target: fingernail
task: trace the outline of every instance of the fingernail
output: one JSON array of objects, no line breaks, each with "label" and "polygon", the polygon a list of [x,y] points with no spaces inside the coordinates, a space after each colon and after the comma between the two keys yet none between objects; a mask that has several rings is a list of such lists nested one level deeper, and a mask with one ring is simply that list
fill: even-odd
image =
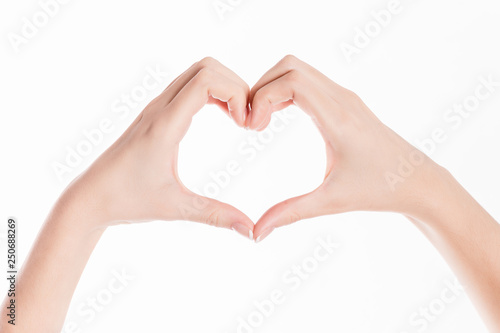
[{"label": "fingernail", "polygon": [[253,240],[253,231],[246,226],[246,225],[240,223],[236,223],[232,225],[232,229],[246,238],[248,238],[251,240]]},{"label": "fingernail", "polygon": [[261,234],[262,235],[259,235],[255,241],[257,243],[261,241],[269,235],[274,229],[275,228],[268,228],[264,230]]}]

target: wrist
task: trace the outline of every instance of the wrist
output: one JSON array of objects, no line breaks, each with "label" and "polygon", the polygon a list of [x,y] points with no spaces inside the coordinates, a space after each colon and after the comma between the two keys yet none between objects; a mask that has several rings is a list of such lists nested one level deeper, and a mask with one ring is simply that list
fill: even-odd
[{"label": "wrist", "polygon": [[403,213],[404,214],[427,224],[430,224],[439,220],[439,217],[457,209],[454,206],[457,201],[458,197],[462,197],[467,194],[447,169],[430,160],[428,164],[423,165],[415,184],[411,189],[410,199],[410,203]]},{"label": "wrist", "polygon": [[73,230],[77,231],[83,235],[100,230],[104,231],[107,227],[109,223],[105,209],[104,200],[93,192],[85,188],[77,179],[66,188],[54,206],[50,214],[51,218],[59,221],[63,221],[64,225]]}]

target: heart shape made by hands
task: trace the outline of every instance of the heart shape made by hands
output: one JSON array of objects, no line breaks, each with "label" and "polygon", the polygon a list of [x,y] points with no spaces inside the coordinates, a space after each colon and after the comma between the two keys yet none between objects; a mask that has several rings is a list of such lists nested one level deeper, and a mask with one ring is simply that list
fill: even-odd
[{"label": "heart shape made by hands", "polygon": [[[311,117],[321,134],[325,142],[327,161],[325,177],[323,183],[312,192],[286,200],[271,207],[257,222],[252,229],[247,221],[238,224],[238,220],[249,219],[233,207],[229,213],[228,206],[222,206],[210,212],[209,223],[221,226],[218,220],[234,219],[230,226],[240,233],[258,241],[264,238],[277,227],[312,217],[357,210],[388,211],[406,211],[410,210],[408,199],[411,195],[411,185],[419,181],[421,172],[411,172],[412,177],[402,175],[402,169],[423,165],[428,161],[427,157],[383,124],[378,119],[361,100],[356,94],[340,86],[312,67],[293,56],[287,56],[265,73],[251,89],[238,77],[213,59],[205,60],[205,66],[218,75],[210,74],[211,84],[207,84],[209,96],[207,103],[219,105],[239,126],[262,132],[270,123],[272,113],[284,109],[292,104],[297,106]],[[233,94],[217,92],[217,77],[221,73],[225,73],[232,78],[229,86],[236,82],[242,82],[239,92]],[[203,201],[192,205],[204,208]],[[228,85],[225,92],[232,91]]]}]

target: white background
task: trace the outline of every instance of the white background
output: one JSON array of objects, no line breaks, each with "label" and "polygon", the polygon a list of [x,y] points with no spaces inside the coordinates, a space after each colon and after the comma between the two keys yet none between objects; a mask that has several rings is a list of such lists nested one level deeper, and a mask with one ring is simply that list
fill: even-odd
[{"label": "white background", "polygon": [[[212,0],[182,1],[71,1],[60,6],[56,14],[16,51],[8,37],[21,32],[26,17],[30,21],[42,9],[37,1],[2,2],[0,12],[1,55],[0,70],[0,120],[1,170],[0,213],[3,237],[7,216],[16,216],[19,222],[21,262],[25,257],[49,209],[69,181],[88,166],[122,132],[147,103],[188,66],[205,56],[213,56],[253,85],[264,72],[289,52],[319,69],[340,84],[354,90],[383,121],[412,143],[429,137],[435,128],[444,128],[448,139],[438,146],[432,157],[448,169],[495,218],[500,219],[499,192],[500,87],[454,130],[443,119],[445,111],[473,94],[481,76],[500,80],[499,2],[491,0],[401,0],[401,11],[349,62],[340,49],[342,42],[352,44],[357,28],[363,29],[373,18],[370,11],[386,8],[390,0],[296,1],[232,0],[231,10],[219,16]],[[310,219],[276,231],[257,245],[230,231],[187,222],[158,222],[108,229],[90,259],[76,291],[67,318],[83,332],[238,332],[239,316],[247,322],[250,315],[258,319],[254,302],[268,299],[275,288],[284,292],[285,301],[260,323],[239,332],[487,332],[468,298],[462,293],[449,304],[439,300],[453,274],[430,243],[404,217],[385,213],[353,213]],[[313,189],[322,181],[325,159],[322,141],[311,121],[298,110],[289,110],[295,117],[250,161],[236,149],[257,133],[237,128],[223,113],[209,106],[196,115],[191,128],[181,145],[179,165],[181,180],[200,193],[211,180],[210,173],[222,170],[230,159],[239,161],[242,171],[215,197],[236,206],[255,221],[274,203]],[[114,128],[81,164],[58,180],[53,169],[54,162],[64,162],[67,147],[75,148],[84,138],[82,131],[96,128],[104,117],[110,119]],[[338,241],[340,247],[314,269],[295,291],[282,277],[295,265],[312,256],[320,238]],[[169,75],[122,119],[113,110],[113,103],[140,86],[148,68],[158,67]],[[124,270],[135,278],[88,322],[76,310],[93,297],[111,295],[106,290],[114,272]],[[433,305],[439,312],[426,325],[409,322],[414,313]]]}]

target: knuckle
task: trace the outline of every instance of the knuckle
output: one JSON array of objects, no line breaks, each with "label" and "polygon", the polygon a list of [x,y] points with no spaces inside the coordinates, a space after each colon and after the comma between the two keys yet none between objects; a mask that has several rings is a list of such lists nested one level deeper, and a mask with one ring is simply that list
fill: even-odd
[{"label": "knuckle", "polygon": [[250,93],[250,88],[249,86],[245,81],[242,87],[244,91],[245,95],[249,95]]},{"label": "knuckle", "polygon": [[239,85],[240,89],[241,96],[245,96],[245,98],[247,97],[249,93],[249,89],[248,85],[244,86],[240,86]]},{"label": "knuckle", "polygon": [[296,222],[302,219],[302,217],[297,206],[297,201],[293,199],[288,199],[284,201],[284,202],[282,214],[285,216],[285,222],[289,224],[295,223]]},{"label": "knuckle", "polygon": [[254,96],[252,102],[252,110],[253,110],[259,106],[263,106],[265,102],[266,103],[269,103],[268,96],[269,92],[267,88],[265,87],[257,91]]},{"label": "knuckle", "polygon": [[288,217],[289,221],[288,219],[289,224],[295,223],[301,220],[302,219],[300,215],[297,212],[293,211],[291,211]]},{"label": "knuckle", "polygon": [[211,69],[207,67],[203,67],[205,68],[200,69],[193,79],[194,80],[194,84],[204,86],[208,85],[213,79],[214,75],[215,72]]},{"label": "knuckle", "polygon": [[357,102],[361,101],[360,97],[354,92],[346,88],[344,94],[346,98],[349,102]]},{"label": "knuckle", "polygon": [[299,60],[296,56],[289,54],[282,58],[282,59],[280,62],[280,64],[286,68],[290,69],[296,67],[297,63],[298,65]]},{"label": "knuckle", "polygon": [[206,224],[211,225],[209,226],[219,227],[220,225],[220,212],[216,209],[214,210],[213,210],[207,215],[206,220]]},{"label": "knuckle", "polygon": [[219,62],[215,59],[213,57],[207,56],[200,60],[198,63],[200,69],[203,68],[210,68],[215,66],[219,64]]}]

